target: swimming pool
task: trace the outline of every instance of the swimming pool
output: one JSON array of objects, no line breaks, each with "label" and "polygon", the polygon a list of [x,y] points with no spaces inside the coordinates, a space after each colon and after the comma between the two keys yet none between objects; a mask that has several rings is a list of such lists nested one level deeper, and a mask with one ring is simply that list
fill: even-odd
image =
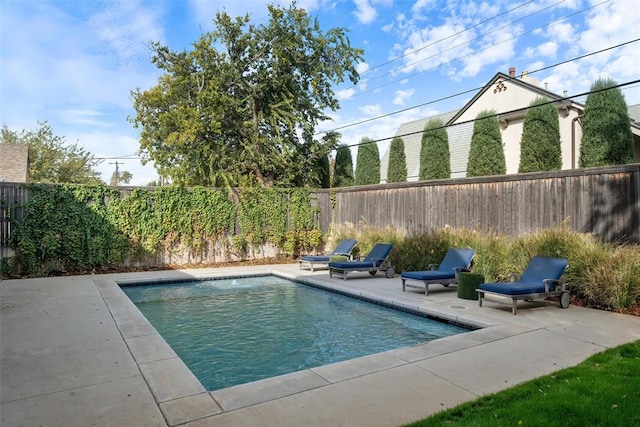
[{"label": "swimming pool", "polygon": [[275,276],[252,277],[206,280],[154,285],[123,286],[122,289],[191,370],[207,390],[214,390],[415,344],[468,331],[462,327],[433,320],[319,289]]}]

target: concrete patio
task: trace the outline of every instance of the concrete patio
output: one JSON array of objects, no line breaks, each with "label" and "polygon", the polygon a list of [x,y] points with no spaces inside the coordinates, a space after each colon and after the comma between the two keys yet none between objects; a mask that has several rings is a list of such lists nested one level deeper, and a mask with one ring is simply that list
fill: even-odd
[{"label": "concrete patio", "polygon": [[[512,315],[509,306],[487,302],[481,309],[476,302],[457,298],[455,287],[431,286],[428,298],[416,288],[402,293],[400,278],[371,277],[366,273],[355,273],[346,281],[330,279],[327,271],[300,271],[297,265],[188,270],[14,280],[0,281],[0,415],[3,426],[70,426],[109,425],[164,426],[171,425],[288,426],[311,425],[344,426],[396,426],[411,422],[447,408],[575,364],[604,349],[640,339],[640,318],[573,306],[566,310],[548,302],[520,303],[517,317]],[[207,391],[122,292],[117,283],[257,274],[273,273],[447,319],[481,328],[456,336],[212,392]]]}]

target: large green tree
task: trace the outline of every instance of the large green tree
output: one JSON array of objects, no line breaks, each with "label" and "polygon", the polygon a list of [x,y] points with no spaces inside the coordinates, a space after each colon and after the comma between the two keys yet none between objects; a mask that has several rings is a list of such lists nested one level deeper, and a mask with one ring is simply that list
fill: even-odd
[{"label": "large green tree", "polygon": [[10,130],[5,124],[1,130],[1,143],[18,144],[24,144],[28,145],[29,166],[28,167],[29,181],[36,183],[66,183],[89,184],[104,184],[100,177],[100,172],[95,169],[101,162],[90,153],[76,144],[67,144],[64,136],[55,135],[50,125],[46,122],[38,122],[37,130],[26,130],[16,131]]},{"label": "large green tree", "polygon": [[337,149],[336,153],[332,187],[346,187],[354,185],[354,181],[353,160],[350,148],[345,144],[341,144]]},{"label": "large green tree", "polygon": [[178,184],[225,185],[318,185],[314,167],[318,158],[328,151],[321,146],[327,141],[313,139],[317,123],[327,119],[327,110],[335,111],[339,104],[333,88],[347,77],[354,85],[359,78],[355,65],[362,59],[362,50],[350,47],[344,28],[334,28],[324,32],[317,21],[293,3],[290,7],[268,6],[269,18],[267,24],[251,25],[249,16],[232,18],[225,12],[218,12],[214,21],[215,31],[202,35],[189,51],[175,52],[158,43],[152,44],[154,64],[164,72],[156,86],[144,91],[139,89],[132,92],[136,116],[129,120],[141,131],[140,152],[145,160],[153,160],[160,173]]},{"label": "large green tree", "polygon": [[476,117],[474,124],[466,175],[469,177],[482,176],[506,174],[506,164],[499,123],[494,111],[488,111],[486,110],[479,113]]},{"label": "large green tree", "polygon": [[406,182],[408,173],[407,174],[406,155],[405,157],[404,143],[403,139],[399,137],[396,137],[392,139],[389,150],[389,159],[387,175],[387,182],[391,183],[396,182]]},{"label": "large green tree", "polygon": [[451,173],[450,160],[450,153],[447,133],[442,120],[437,118],[429,120],[426,124],[422,136],[420,158],[420,169],[419,180],[444,179],[450,178]]},{"label": "large green tree", "polygon": [[555,106],[546,99],[541,97],[533,100],[530,105],[524,118],[519,168],[519,173],[559,170],[562,168],[561,143],[558,113]]},{"label": "large green tree", "polygon": [[591,87],[591,92],[588,96],[585,105],[583,121],[583,134],[580,149],[579,167],[592,167],[632,163],[634,159],[633,154],[634,148],[632,135],[626,102],[622,93],[613,79],[598,79]]},{"label": "large green tree", "polygon": [[358,147],[355,176],[355,185],[380,184],[380,165],[379,150],[377,144],[367,137],[363,137]]}]

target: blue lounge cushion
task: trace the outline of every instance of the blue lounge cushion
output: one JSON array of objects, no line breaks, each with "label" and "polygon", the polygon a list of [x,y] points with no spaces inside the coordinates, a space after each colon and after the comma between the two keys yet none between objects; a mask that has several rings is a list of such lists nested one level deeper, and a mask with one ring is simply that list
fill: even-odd
[{"label": "blue lounge cushion", "polygon": [[374,263],[370,261],[345,261],[343,262],[332,262],[328,265],[332,268],[343,269],[360,268],[364,269],[374,267]]},{"label": "blue lounge cushion", "polygon": [[364,269],[376,267],[380,267],[388,257],[393,248],[393,244],[377,243],[366,256],[363,260],[357,261],[331,262],[329,264],[329,268],[340,269]]},{"label": "blue lounge cushion", "polygon": [[519,295],[541,293],[545,292],[545,288],[544,285],[516,282],[504,282],[500,283],[487,283],[481,284],[478,288],[484,291],[507,295]]},{"label": "blue lounge cushion", "polygon": [[327,264],[330,260],[330,256],[326,255],[319,255],[315,256],[311,255],[305,255],[307,256],[303,256],[300,258],[302,261],[319,262],[327,262]]},{"label": "blue lounge cushion", "polygon": [[302,268],[303,264],[308,263],[311,267],[312,272],[313,270],[313,264],[327,264],[332,261],[332,257],[341,256],[345,257],[342,259],[347,259],[350,255],[353,249],[356,245],[356,240],[352,239],[343,239],[334,249],[330,254],[316,255],[307,255],[301,256],[299,260]]},{"label": "blue lounge cushion", "polygon": [[452,270],[451,272],[435,270],[428,270],[424,271],[411,271],[403,272],[401,275],[402,278],[417,280],[428,280],[449,279],[453,279],[455,276],[455,272]]},{"label": "blue lounge cushion", "polygon": [[508,295],[521,295],[539,293],[545,293],[545,280],[549,279],[553,280],[549,283],[549,291],[554,291],[558,280],[561,278],[568,265],[568,261],[563,258],[554,258],[535,256],[531,261],[517,282],[487,283],[481,284],[478,288],[484,291]]}]

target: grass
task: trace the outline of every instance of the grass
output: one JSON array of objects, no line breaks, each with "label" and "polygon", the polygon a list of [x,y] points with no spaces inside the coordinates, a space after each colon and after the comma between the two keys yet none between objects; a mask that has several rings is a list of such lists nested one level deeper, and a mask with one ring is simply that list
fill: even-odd
[{"label": "grass", "polygon": [[408,427],[453,426],[459,427],[470,426],[476,427],[492,426],[544,426],[581,427],[585,426],[620,427],[640,426],[640,341],[636,341],[594,355],[579,365],[556,372],[491,395],[488,395],[434,415],[428,418],[408,425]]}]

